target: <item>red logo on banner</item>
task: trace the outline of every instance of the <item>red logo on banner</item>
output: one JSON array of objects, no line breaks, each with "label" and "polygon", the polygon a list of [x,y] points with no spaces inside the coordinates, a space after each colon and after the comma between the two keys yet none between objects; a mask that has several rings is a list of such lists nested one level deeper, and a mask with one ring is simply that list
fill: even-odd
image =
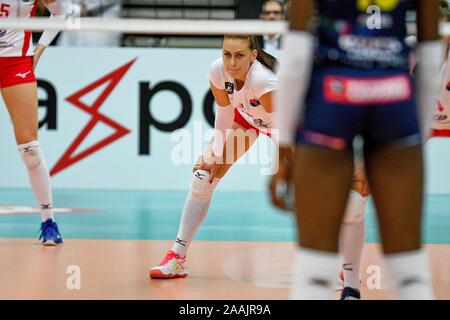
[{"label": "red logo on banner", "polygon": [[[136,60],[136,58],[119,68],[101,78],[68,97],[65,99],[70,103],[88,113],[93,117],[87,124],[51,170],[49,175],[54,175],[98,151],[129,133],[130,131],[113,120],[100,113],[99,110],[103,103]],[[115,129],[114,133],[83,151],[80,152],[75,155],[75,151],[99,122]],[[83,103],[80,99],[100,86],[109,82],[104,90],[90,106]]]}]

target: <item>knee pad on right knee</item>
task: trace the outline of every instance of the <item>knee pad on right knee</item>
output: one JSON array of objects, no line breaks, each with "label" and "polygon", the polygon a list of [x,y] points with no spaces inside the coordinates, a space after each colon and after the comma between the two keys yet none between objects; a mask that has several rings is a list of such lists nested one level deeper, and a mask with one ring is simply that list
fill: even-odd
[{"label": "knee pad on right knee", "polygon": [[33,141],[28,143],[19,145],[18,148],[21,158],[28,169],[33,169],[37,167],[41,162],[43,158],[42,154],[40,150],[40,146],[38,141]]},{"label": "knee pad on right knee", "polygon": [[349,196],[346,209],[343,220],[343,222],[348,224],[355,223],[359,223],[365,219],[366,197],[364,197],[359,193],[351,189]]},{"label": "knee pad on right knee", "polygon": [[190,190],[193,195],[200,198],[210,197],[212,194],[220,179],[216,178],[213,179],[212,183],[209,182],[210,178],[210,173],[205,170],[198,170],[194,172],[191,183]]}]

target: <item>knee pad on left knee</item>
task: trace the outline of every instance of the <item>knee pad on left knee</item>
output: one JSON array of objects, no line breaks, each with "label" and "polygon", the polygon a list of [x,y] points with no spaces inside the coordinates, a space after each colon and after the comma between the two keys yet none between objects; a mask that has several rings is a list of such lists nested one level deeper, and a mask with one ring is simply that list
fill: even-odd
[{"label": "knee pad on left knee", "polygon": [[343,222],[348,224],[355,223],[359,223],[365,219],[366,197],[364,197],[359,193],[351,189],[348,200],[346,210],[344,215]]},{"label": "knee pad on left knee", "polygon": [[201,198],[210,197],[218,183],[219,183],[220,179],[216,178],[213,179],[212,183],[209,182],[210,177],[210,173],[205,170],[198,170],[194,172],[190,188],[191,193],[195,196]]},{"label": "knee pad on left knee", "polygon": [[43,158],[38,141],[33,141],[28,143],[19,145],[18,148],[21,158],[25,164],[28,169],[32,169],[37,167],[41,162]]}]

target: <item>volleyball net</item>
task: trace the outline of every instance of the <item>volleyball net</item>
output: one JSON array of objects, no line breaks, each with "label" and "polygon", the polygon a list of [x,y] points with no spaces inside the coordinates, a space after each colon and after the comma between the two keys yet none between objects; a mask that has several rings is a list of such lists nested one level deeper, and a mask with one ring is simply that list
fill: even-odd
[{"label": "volleyball net", "polygon": [[266,34],[281,33],[285,31],[287,27],[287,23],[283,21],[238,20],[204,20],[182,19],[136,19],[114,18],[91,18],[69,17],[66,19],[50,19],[46,17],[36,17],[32,18],[9,18],[1,20],[1,28],[6,29],[20,29],[34,31],[52,30],[61,31],[85,31],[108,32],[119,32],[125,34],[131,33],[136,34],[189,35],[212,35],[235,34],[250,34],[259,35]]}]

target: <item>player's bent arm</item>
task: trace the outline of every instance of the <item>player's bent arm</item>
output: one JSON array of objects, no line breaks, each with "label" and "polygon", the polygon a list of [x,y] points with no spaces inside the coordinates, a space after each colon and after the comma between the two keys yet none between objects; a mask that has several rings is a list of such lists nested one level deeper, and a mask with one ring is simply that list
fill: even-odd
[{"label": "player's bent arm", "polygon": [[307,89],[310,79],[313,61],[313,35],[306,31],[310,19],[313,6],[313,0],[293,0],[290,21],[290,30],[284,34],[281,54],[279,63],[280,65],[278,74],[280,81],[279,88],[275,94],[274,119],[274,127],[279,129],[279,141],[281,146],[293,144],[295,128],[301,120],[300,116],[303,111],[298,109],[303,107]]},{"label": "player's bent arm", "polygon": [[227,93],[226,90],[220,89],[214,86],[214,85],[211,81],[210,83],[210,88],[212,92],[216,102],[218,106],[224,107],[230,105],[230,101]]},{"label": "player's bent arm", "polygon": [[232,129],[234,120],[234,109],[230,102],[226,90],[220,89],[216,87],[210,82],[210,87],[215,99],[217,105],[214,126],[215,130],[213,150],[213,154],[217,157],[221,157],[223,153],[223,149],[225,144],[227,130]]},{"label": "player's bent arm", "polygon": [[258,99],[260,103],[264,109],[267,113],[272,113],[275,111],[273,107],[273,100],[275,92],[276,91],[271,91],[269,92],[268,92],[263,95]]}]

